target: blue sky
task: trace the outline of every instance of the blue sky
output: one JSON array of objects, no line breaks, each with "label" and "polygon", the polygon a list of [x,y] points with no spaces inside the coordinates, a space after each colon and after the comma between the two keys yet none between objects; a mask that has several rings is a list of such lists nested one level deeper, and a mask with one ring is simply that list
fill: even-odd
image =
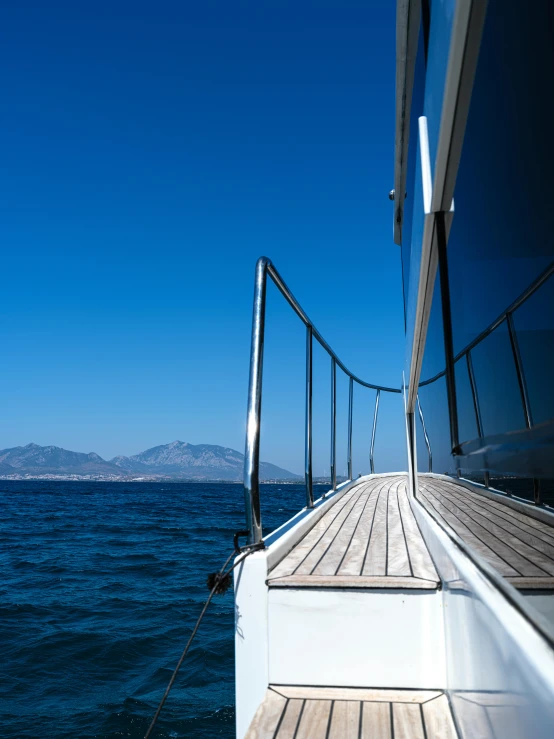
[{"label": "blue sky", "polygon": [[[3,257],[1,302],[4,355],[0,388],[0,448],[33,442],[112,456],[132,453],[176,439],[243,448],[254,264],[260,254],[270,256],[322,333],[353,371],[372,381],[399,386],[403,352],[400,256],[392,240],[392,205],[386,196],[393,184],[395,3],[228,3],[136,2],[54,3],[16,2],[2,8],[1,45],[3,115],[1,192]],[[302,471],[304,333],[275,292],[269,293],[263,457],[297,471]],[[376,452],[379,468],[404,465],[401,406],[384,404]],[[321,357],[316,364],[316,473],[327,469],[329,365]],[[373,399],[357,397],[360,437],[356,447],[362,471],[368,442],[365,426]]]}]

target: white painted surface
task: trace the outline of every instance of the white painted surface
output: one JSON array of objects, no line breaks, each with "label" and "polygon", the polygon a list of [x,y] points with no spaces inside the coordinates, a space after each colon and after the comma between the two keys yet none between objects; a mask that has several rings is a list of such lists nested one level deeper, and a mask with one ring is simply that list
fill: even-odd
[{"label": "white painted surface", "polygon": [[269,595],[269,682],[278,684],[421,688],[437,689],[445,687],[444,639],[441,591],[411,593],[395,591],[301,590],[271,589]]},{"label": "white painted surface", "polygon": [[[507,599],[500,588],[494,585],[495,574],[489,580],[417,502],[412,500],[413,508],[438,571],[445,583],[444,595],[447,683],[462,739],[471,739],[475,737],[511,739],[550,739],[554,734],[554,651],[527,616],[532,614],[524,597],[507,584],[502,586],[509,589],[513,602]],[[483,734],[475,722],[475,703],[492,700],[496,704],[495,710],[486,712],[487,724]],[[469,712],[466,698],[469,691],[474,702]],[[483,568],[486,573],[489,569],[485,562]]]},{"label": "white painted surface", "polygon": [[267,557],[265,552],[257,552],[250,555],[235,569],[235,666],[236,688],[236,732],[239,739],[244,736],[257,709],[264,697],[268,683],[268,629],[267,624],[268,606],[267,599],[268,589],[265,583],[267,576]]},{"label": "white painted surface", "polygon": [[424,213],[427,215],[431,212],[432,190],[433,189],[432,180],[428,132],[427,119],[424,115],[418,118],[421,167],[422,182],[423,204]]},{"label": "white painted surface", "polygon": [[310,511],[305,509],[266,538],[266,549],[248,556],[234,572],[235,590],[235,633],[236,717],[237,737],[241,739],[245,734],[269,683],[268,672],[268,588],[266,584],[269,568],[275,566],[340,498],[355,484],[369,480],[380,475],[368,475],[356,480],[343,483],[336,491],[317,501],[314,509]]}]

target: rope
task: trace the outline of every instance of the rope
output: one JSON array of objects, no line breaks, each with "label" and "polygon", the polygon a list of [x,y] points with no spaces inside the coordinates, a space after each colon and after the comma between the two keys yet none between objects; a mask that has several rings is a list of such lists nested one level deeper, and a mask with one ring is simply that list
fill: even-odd
[{"label": "rope", "polygon": [[263,547],[263,544],[259,545],[250,545],[241,549],[244,556],[240,557],[228,570],[226,569],[230,561],[237,553],[237,548],[234,549],[225,562],[223,566],[217,574],[209,576],[208,581],[209,586],[213,583],[211,590],[183,652],[178,662],[150,725],[145,735],[144,739],[149,739],[155,726],[162,709],[178,674],[180,668],[187,654],[214,594],[221,594],[225,592],[231,583],[230,574],[246,557],[254,551]]}]

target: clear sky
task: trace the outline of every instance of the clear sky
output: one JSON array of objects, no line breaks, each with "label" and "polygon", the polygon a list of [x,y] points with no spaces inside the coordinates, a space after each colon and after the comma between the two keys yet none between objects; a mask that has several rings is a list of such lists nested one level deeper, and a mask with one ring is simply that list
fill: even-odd
[{"label": "clear sky", "polygon": [[[262,253],[271,258],[322,333],[351,369],[371,381],[399,386],[404,349],[399,248],[392,243],[392,189],[394,156],[395,2],[166,2],[22,2],[5,4],[1,12],[2,171],[1,184],[3,362],[0,389],[0,448],[33,442],[98,453],[108,458],[178,439],[243,449],[254,264]],[[304,331],[274,291],[269,292],[268,341],[265,378],[263,458],[299,472],[303,466]],[[375,457],[379,468],[405,466],[400,395],[383,402]],[[320,356],[316,363],[316,474],[328,470],[329,365]],[[365,469],[372,397],[357,396],[355,468]],[[339,377],[339,424],[345,426],[345,386]],[[343,440],[340,436],[339,474],[344,466]]]}]

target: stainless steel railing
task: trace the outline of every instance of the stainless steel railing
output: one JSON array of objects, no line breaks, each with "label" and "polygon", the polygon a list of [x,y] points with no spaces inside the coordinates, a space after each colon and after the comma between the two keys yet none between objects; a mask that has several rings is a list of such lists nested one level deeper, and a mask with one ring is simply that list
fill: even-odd
[{"label": "stainless steel railing", "polygon": [[374,473],[374,450],[380,392],[401,393],[400,389],[386,387],[366,382],[349,371],[312,323],[270,260],[262,256],[256,263],[250,363],[244,472],[244,486],[247,527],[249,534],[249,543],[259,543],[262,538],[262,529],[259,482],[260,445],[265,322],[266,291],[268,275],[290,306],[306,327],[306,396],[305,419],[305,468],[306,504],[308,508],[313,507],[312,430],[313,356],[313,340],[315,339],[331,358],[331,429],[330,462],[332,490],[336,489],[336,417],[337,395],[336,376],[337,366],[349,377],[348,438],[347,456],[348,476],[352,480],[352,439],[354,382],[364,387],[376,390],[376,397],[370,446],[370,470]]}]

